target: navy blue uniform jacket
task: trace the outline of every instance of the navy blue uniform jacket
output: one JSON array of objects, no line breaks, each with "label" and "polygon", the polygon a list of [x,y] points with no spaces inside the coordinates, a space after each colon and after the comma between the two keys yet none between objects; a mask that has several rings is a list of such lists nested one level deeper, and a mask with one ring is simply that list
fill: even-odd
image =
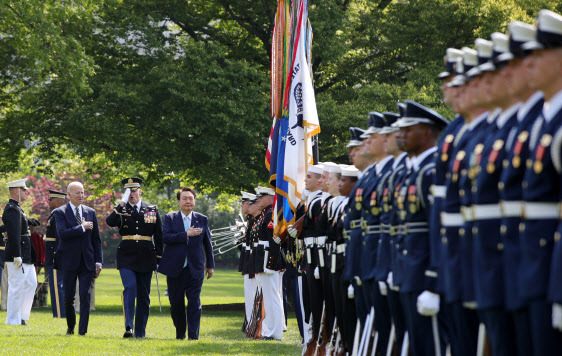
[{"label": "navy blue uniform jacket", "polygon": [[207,217],[194,211],[192,215],[191,227],[202,228],[202,232],[199,236],[187,237],[186,231],[184,227],[181,211],[177,211],[166,214],[163,224],[163,241],[165,245],[164,251],[158,269],[159,272],[173,278],[178,277],[184,267],[186,256],[189,270],[190,269],[192,278],[203,278],[204,274],[205,258],[207,268],[214,268],[214,257],[210,234],[209,226]]}]

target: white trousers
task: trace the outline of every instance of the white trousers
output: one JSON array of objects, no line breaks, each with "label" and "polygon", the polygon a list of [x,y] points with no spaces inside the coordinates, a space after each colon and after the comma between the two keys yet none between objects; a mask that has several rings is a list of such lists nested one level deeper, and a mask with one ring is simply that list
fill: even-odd
[{"label": "white trousers", "polygon": [[265,312],[265,317],[262,323],[262,337],[270,337],[281,341],[283,335],[284,321],[284,312],[282,298],[282,288],[281,290],[283,272],[272,271],[274,272],[270,274],[262,273],[256,275],[256,279],[259,287],[262,288]]},{"label": "white trousers", "polygon": [[7,310],[7,306],[8,286],[8,275],[7,270],[5,265],[4,264],[2,271],[1,292],[1,304],[0,309],[3,310]]},{"label": "white trousers", "polygon": [[257,283],[255,278],[250,279],[247,273],[244,277],[244,285],[245,307],[246,319],[249,323],[252,314],[255,298],[257,287]]},{"label": "white trousers", "polygon": [[31,310],[33,302],[35,291],[37,287],[37,279],[34,265],[30,264],[23,264],[18,270],[13,262],[7,262],[6,267],[8,271],[8,292],[7,311],[6,324],[13,325],[20,325],[22,320],[29,320]]}]

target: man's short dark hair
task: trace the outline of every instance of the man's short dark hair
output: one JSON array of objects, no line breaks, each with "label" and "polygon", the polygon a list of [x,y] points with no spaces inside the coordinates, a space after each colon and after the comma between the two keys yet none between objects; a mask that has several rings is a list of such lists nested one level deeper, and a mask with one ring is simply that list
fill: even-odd
[{"label": "man's short dark hair", "polygon": [[177,199],[179,202],[181,195],[181,193],[187,191],[192,193],[194,198],[196,198],[196,194],[194,190],[190,187],[184,187],[182,188],[177,193]]}]

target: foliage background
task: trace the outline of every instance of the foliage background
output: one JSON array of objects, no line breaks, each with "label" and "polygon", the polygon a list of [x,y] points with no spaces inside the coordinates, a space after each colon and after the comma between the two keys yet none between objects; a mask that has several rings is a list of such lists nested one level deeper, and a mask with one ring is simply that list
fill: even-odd
[{"label": "foliage background", "polygon": [[[194,185],[204,196],[198,203],[198,209],[210,216],[216,227],[229,225],[238,210],[233,194],[267,182],[268,174],[264,166],[265,151],[271,123],[269,83],[272,26],[276,8],[276,0],[90,0],[86,1],[28,0],[8,0],[0,2],[0,170],[3,181],[24,176],[32,177],[34,200],[31,215],[45,219],[45,189],[53,186],[61,188],[72,178],[84,181],[91,196],[89,202],[104,216],[119,197],[120,179],[137,175],[145,180],[145,198],[165,212],[174,208],[173,192],[181,185]],[[322,132],[319,136],[320,160],[346,163],[347,156],[344,144],[348,139],[348,126],[365,126],[368,111],[396,111],[396,102],[412,98],[451,117],[453,112],[442,105],[437,75],[442,69],[442,59],[447,47],[471,47],[477,37],[488,38],[493,31],[504,31],[512,19],[531,23],[541,7],[562,12],[562,3],[551,0],[309,0],[309,15],[314,33],[312,53],[313,76]],[[104,241],[112,246],[114,234],[105,229]],[[5,201],[6,192],[0,189],[0,197]]]}]

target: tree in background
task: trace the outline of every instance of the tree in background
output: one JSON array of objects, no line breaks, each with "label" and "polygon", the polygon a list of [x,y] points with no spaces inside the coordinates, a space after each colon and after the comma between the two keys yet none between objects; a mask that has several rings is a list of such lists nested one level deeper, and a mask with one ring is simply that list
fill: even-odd
[{"label": "tree in background", "polygon": [[[271,34],[276,0],[116,0],[73,2],[13,0],[0,3],[0,15],[7,25],[0,30],[0,128],[0,172],[16,171],[20,151],[37,150],[38,165],[49,168],[45,161],[62,160],[61,145],[95,167],[111,167],[101,176],[126,174],[137,173],[160,190],[177,180],[204,190],[235,193],[241,188],[249,189],[268,178],[263,162],[271,122],[269,84]],[[397,100],[413,99],[451,116],[451,112],[441,105],[441,96],[435,76],[441,69],[443,56],[447,47],[471,46],[476,37],[488,38],[493,31],[504,31],[509,21],[517,19],[530,22],[541,7],[562,11],[562,5],[556,0],[309,0],[309,14],[314,33],[312,59],[317,105],[322,127],[320,137],[320,160],[347,162],[344,144],[348,138],[347,126],[365,126],[365,115],[370,111],[396,111]],[[103,181],[99,179],[92,184],[103,187]]]}]

